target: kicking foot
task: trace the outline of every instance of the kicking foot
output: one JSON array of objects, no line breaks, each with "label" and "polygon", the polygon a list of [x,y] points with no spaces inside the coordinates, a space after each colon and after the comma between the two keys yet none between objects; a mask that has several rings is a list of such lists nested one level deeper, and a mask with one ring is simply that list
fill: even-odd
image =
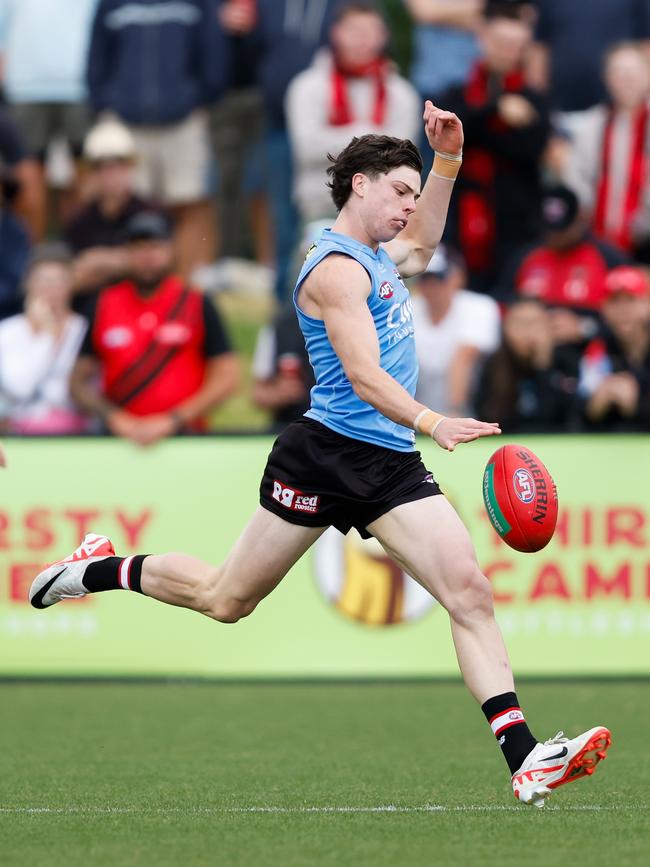
[{"label": "kicking foot", "polygon": [[93,562],[115,555],[114,547],[110,540],[105,536],[90,533],[86,535],[78,548],[69,556],[48,566],[34,579],[29,592],[29,600],[32,606],[39,609],[44,609],[66,598],[80,598],[89,592],[83,584],[82,579],[88,565]]},{"label": "kicking foot", "polygon": [[565,738],[562,731],[544,743],[538,743],[512,777],[514,796],[526,804],[542,808],[546,798],[551,794],[553,789],[586,776],[593,774],[600,760],[604,759],[611,742],[611,735],[607,727],[597,726],[572,739]]}]

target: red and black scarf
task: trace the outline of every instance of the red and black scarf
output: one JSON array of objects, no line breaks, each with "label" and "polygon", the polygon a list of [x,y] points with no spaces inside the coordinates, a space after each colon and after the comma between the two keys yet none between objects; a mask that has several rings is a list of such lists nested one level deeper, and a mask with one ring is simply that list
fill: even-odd
[{"label": "red and black scarf", "polygon": [[[492,268],[496,236],[494,197],[494,181],[496,169],[496,161],[492,153],[483,149],[471,146],[465,149],[462,178],[463,185],[458,198],[459,224],[459,241],[468,266],[473,271],[484,272]],[[464,91],[464,98],[469,108],[482,108],[493,96],[491,89],[495,81],[483,61],[475,65]],[[520,92],[524,86],[523,72],[517,70],[508,74],[498,82],[498,94]],[[505,122],[495,113],[488,121],[489,127],[495,131],[506,128]]]},{"label": "red and black scarf", "polygon": [[375,89],[375,94],[371,117],[373,124],[380,125],[384,123],[386,110],[386,77],[388,69],[388,61],[384,58],[379,58],[366,64],[352,66],[348,65],[344,66],[337,62],[335,57],[331,75],[331,91],[329,123],[333,126],[343,126],[352,123],[355,119],[352,113],[348,96],[348,79],[369,77],[374,79]]},{"label": "red and black scarf", "polygon": [[611,185],[610,171],[614,114],[613,109],[609,112],[604,130],[601,159],[601,170],[596,199],[594,214],[594,231],[599,235],[615,243],[625,250],[630,250],[633,246],[631,234],[631,222],[639,207],[647,175],[647,163],[646,154],[649,114],[648,105],[645,103],[635,111],[632,121],[632,129],[630,149],[628,160],[627,184],[624,197],[622,218],[614,231],[607,225],[607,216],[610,205]]}]

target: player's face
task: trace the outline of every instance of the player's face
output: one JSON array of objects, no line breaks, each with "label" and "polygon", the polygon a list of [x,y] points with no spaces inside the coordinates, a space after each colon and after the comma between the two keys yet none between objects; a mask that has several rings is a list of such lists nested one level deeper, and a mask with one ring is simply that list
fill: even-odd
[{"label": "player's face", "polygon": [[371,179],[365,176],[361,187],[361,217],[368,236],[377,243],[383,243],[391,240],[405,228],[409,219],[416,209],[416,204],[420,194],[420,175],[413,169],[404,165]]}]

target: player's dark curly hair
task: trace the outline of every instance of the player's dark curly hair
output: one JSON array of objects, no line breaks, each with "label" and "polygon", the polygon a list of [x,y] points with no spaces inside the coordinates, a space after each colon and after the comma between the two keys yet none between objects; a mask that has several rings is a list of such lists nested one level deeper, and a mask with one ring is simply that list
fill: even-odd
[{"label": "player's dark curly hair", "polygon": [[408,166],[421,174],[423,166],[420,154],[416,146],[409,139],[400,139],[384,135],[369,134],[359,137],[354,137],[342,152],[335,158],[328,154],[331,164],[326,171],[329,177],[328,185],[336,208],[340,211],[348,200],[352,189],[352,179],[355,174],[362,173],[372,179],[401,166]]}]

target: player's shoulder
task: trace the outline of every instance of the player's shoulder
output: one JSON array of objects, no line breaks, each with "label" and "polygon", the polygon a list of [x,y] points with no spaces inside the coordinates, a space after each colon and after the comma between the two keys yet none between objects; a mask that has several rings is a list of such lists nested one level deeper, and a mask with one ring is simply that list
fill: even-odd
[{"label": "player's shoulder", "polygon": [[308,277],[318,282],[323,281],[329,281],[341,279],[350,280],[355,284],[359,282],[364,284],[369,283],[369,277],[366,268],[354,257],[343,251],[331,250],[321,260],[314,265]]},{"label": "player's shoulder", "polygon": [[331,303],[340,298],[356,295],[363,299],[367,298],[371,290],[371,279],[363,265],[350,255],[339,251],[330,251],[321,261],[317,262],[305,277],[302,283],[302,288],[308,296],[320,303],[327,301]]}]

